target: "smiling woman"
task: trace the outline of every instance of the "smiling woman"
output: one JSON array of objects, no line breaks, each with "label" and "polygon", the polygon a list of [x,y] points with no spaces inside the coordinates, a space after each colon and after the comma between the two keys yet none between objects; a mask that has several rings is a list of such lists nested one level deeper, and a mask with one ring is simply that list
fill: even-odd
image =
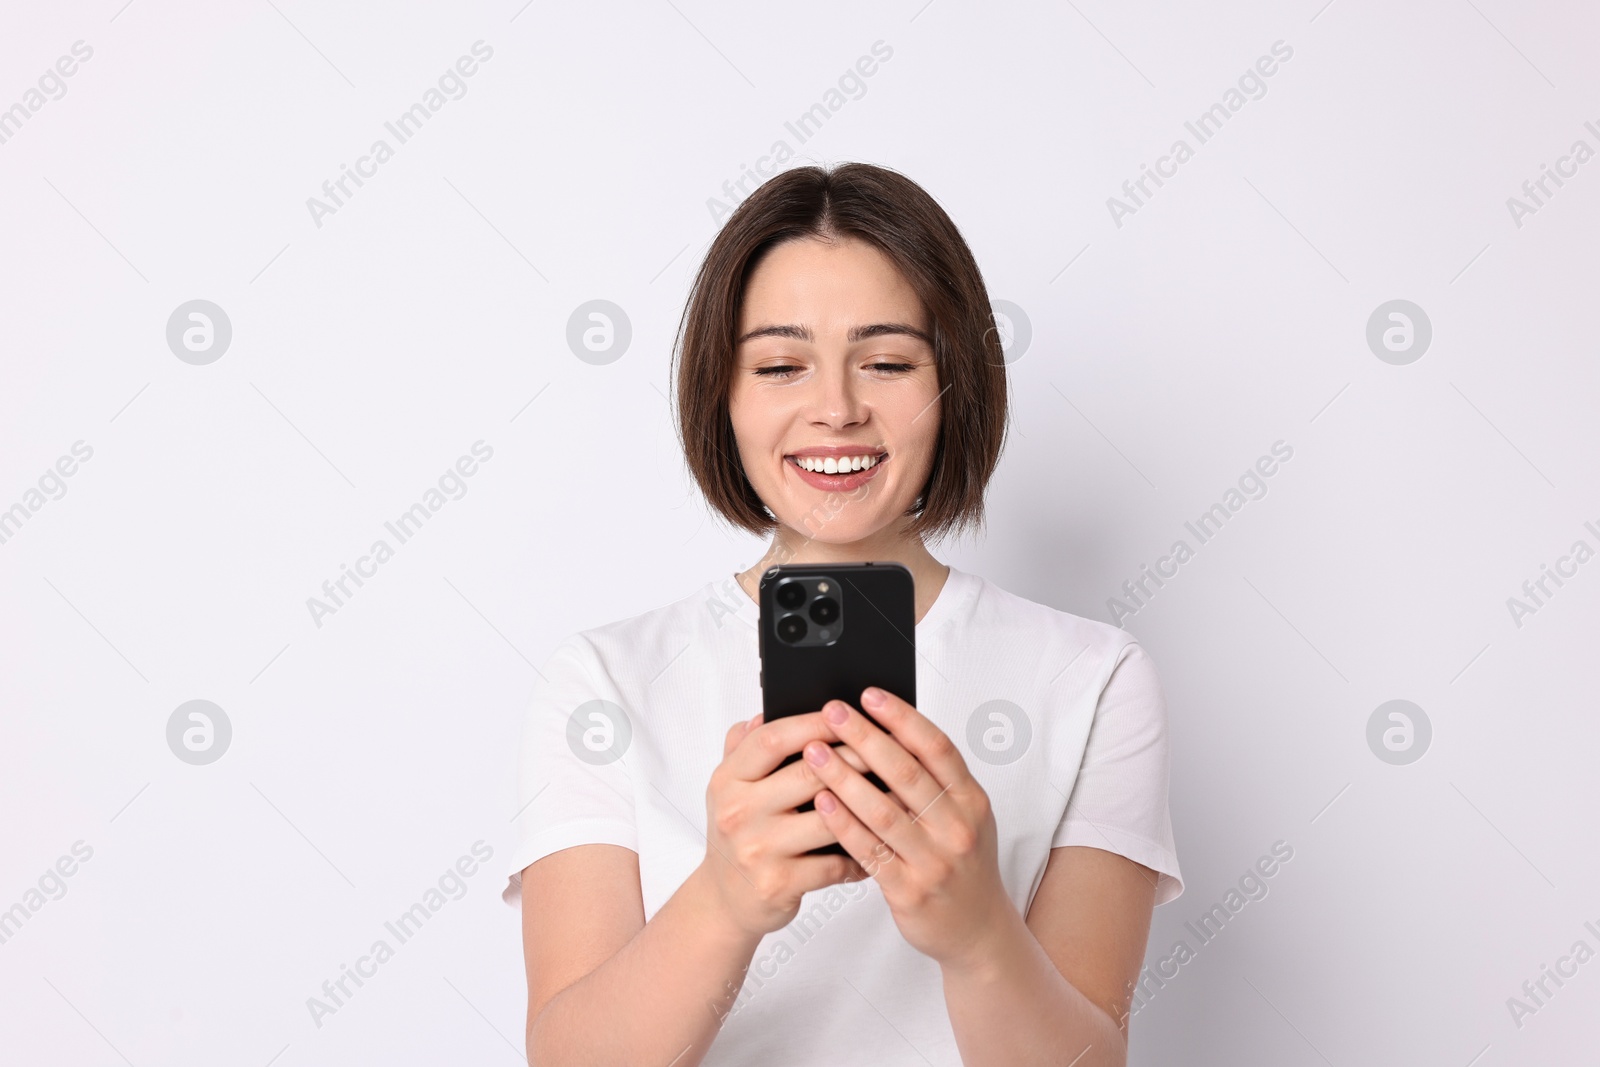
[{"label": "smiling woman", "polygon": [[[902,497],[913,496],[927,478],[938,440],[940,393],[932,343],[918,297],[884,254],[856,237],[792,240],[769,250],[755,269],[744,297],[729,412],[745,475],[763,502],[790,502],[811,490],[848,491],[874,481],[876,507],[857,507],[849,513],[859,524],[883,526],[890,517],[883,509]],[[869,408],[877,415],[881,428],[859,441],[825,440],[837,436],[861,437]],[[837,431],[816,424],[822,407],[837,424]],[[889,313],[895,321],[861,323],[875,313]],[[786,314],[805,324],[771,321]],[[794,510],[779,504],[778,513]]]},{"label": "smiling woman", "polygon": [[[769,182],[730,219],[702,265],[682,325],[677,377],[679,429],[692,473],[714,509],[744,530],[764,535],[776,527],[774,501],[793,502],[800,480],[784,468],[789,455],[827,455],[831,448],[892,456],[897,492],[880,489],[872,518],[852,508],[857,528],[887,519],[882,509],[902,495],[914,517],[903,532],[917,538],[932,536],[983,519],[983,492],[1003,448],[1008,408],[1004,354],[980,272],[964,240],[940,206],[916,184],[884,168],[846,163],[824,179],[819,168],[792,169]],[[891,425],[901,437],[897,447],[862,433],[867,410],[877,413],[873,433]],[[820,402],[837,428],[818,425],[808,407]],[[811,481],[822,490],[842,487]]]},{"label": "smiling woman", "polygon": [[[984,520],[984,492],[1005,442],[1008,382],[999,332],[976,260],[943,209],[912,180],[880,166],[849,164],[788,170],[767,182],[736,210],[710,247],[685,308],[675,361],[677,431],[692,475],[718,517],[771,541],[755,565],[711,580],[677,602],[571,636],[547,660],[523,729],[520,780],[523,809],[504,899],[522,902],[530,1062],[998,1067],[1053,1062],[1099,1067],[1125,1064],[1128,1011],[1155,906],[1182,892],[1167,803],[1168,757],[1163,696],[1150,659],[1126,631],[1032,602],[934,558],[924,541]],[[757,594],[761,574],[775,563],[829,563],[897,562],[914,577],[918,707],[871,687],[812,711],[762,723]]]}]

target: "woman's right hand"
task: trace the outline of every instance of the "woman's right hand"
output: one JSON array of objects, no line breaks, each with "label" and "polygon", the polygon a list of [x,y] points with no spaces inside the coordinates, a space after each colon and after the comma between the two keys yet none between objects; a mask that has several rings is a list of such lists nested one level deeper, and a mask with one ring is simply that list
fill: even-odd
[{"label": "woman's right hand", "polygon": [[[778,770],[783,760],[813,739],[831,743],[837,740],[818,711],[762,723],[759,716],[731,727],[726,735],[723,760],[713,772],[707,790],[707,850],[704,862],[728,915],[746,932],[758,937],[787,925],[797,915],[803,893],[834,884],[866,878],[866,871],[849,855],[804,855],[808,850],[838,841],[816,810],[796,812],[797,806],[813,799],[825,787],[803,757]],[[859,771],[866,770],[863,759],[847,746],[837,744],[835,751]]]}]

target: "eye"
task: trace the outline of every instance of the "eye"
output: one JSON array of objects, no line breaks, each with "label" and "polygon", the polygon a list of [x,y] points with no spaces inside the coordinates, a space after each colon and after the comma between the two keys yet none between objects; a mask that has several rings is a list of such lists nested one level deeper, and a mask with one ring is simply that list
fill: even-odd
[{"label": "eye", "polygon": [[880,368],[892,371],[911,371],[916,369],[914,364],[887,362],[879,362],[869,365],[871,368],[878,369]]},{"label": "eye", "polygon": [[780,378],[785,378],[801,368],[790,365],[778,365],[758,368],[753,371],[756,375]]}]

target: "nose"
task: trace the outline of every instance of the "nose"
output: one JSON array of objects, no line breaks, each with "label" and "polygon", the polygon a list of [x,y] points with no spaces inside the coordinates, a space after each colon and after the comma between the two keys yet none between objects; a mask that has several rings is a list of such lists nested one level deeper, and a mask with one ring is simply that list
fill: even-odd
[{"label": "nose", "polygon": [[811,383],[812,388],[806,404],[807,416],[812,425],[838,430],[859,424],[868,417],[867,405],[858,384],[845,367],[843,361],[830,361],[820,366]]}]

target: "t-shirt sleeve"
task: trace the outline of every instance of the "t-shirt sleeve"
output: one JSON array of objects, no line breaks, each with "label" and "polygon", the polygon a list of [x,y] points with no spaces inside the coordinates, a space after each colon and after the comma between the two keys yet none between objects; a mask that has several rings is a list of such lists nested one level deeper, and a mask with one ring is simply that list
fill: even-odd
[{"label": "t-shirt sleeve", "polygon": [[1063,817],[1050,846],[1089,846],[1120,854],[1157,872],[1156,906],[1177,898],[1183,890],[1169,808],[1170,760],[1164,695],[1152,659],[1135,640],[1123,646],[1098,700],[1082,762]]},{"label": "t-shirt sleeve", "polygon": [[580,844],[607,843],[638,850],[633,790],[627,764],[633,729],[614,685],[587,638],[577,634],[561,643],[544,663],[524,718],[519,750],[515,843],[502,900],[516,907],[520,902],[521,872],[537,859]]}]

